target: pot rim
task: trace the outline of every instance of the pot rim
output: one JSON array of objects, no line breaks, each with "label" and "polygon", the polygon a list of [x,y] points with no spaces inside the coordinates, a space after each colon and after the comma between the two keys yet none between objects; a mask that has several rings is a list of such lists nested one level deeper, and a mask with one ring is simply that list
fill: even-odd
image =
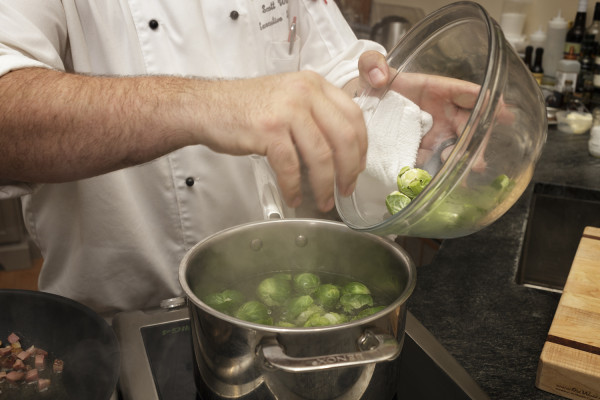
[{"label": "pot rim", "polygon": [[[276,220],[266,220],[251,222],[231,227],[213,234],[202,240],[189,249],[181,261],[179,269],[179,280],[188,301],[205,312],[217,318],[239,326],[272,333],[299,333],[306,334],[312,332],[319,333],[338,330],[344,328],[368,324],[401,307],[408,300],[416,285],[416,266],[406,251],[396,243],[386,238],[366,232],[360,232],[353,230],[341,222],[317,219],[299,218],[287,218]],[[395,300],[382,310],[374,314],[360,319],[339,324],[320,327],[280,327],[260,324],[242,320],[216,310],[207,305],[194,294],[187,282],[186,275],[190,259],[216,239],[232,231],[241,229],[246,230],[252,227],[267,224],[289,224],[292,223],[305,223],[313,225],[331,225],[339,229],[347,229],[350,234],[363,236],[369,240],[373,241],[393,252],[405,261],[407,272],[407,282],[401,293]]]}]

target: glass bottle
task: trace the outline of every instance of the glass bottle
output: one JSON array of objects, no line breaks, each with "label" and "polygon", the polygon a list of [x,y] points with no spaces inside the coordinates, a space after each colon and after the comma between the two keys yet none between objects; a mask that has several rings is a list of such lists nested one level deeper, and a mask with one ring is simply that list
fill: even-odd
[{"label": "glass bottle", "polygon": [[596,56],[595,59],[594,66],[593,85],[593,89],[590,104],[591,109],[600,107],[600,56]]},{"label": "glass bottle", "polygon": [[568,79],[564,82],[564,86],[562,90],[562,108],[567,109],[569,109],[570,104],[574,97],[574,84],[572,80]]},{"label": "glass bottle", "polygon": [[534,49],[533,46],[527,46],[525,49],[525,51],[524,62],[528,69],[531,70],[533,65],[532,60],[533,62],[533,53]]},{"label": "glass bottle", "polygon": [[593,53],[594,49],[594,43],[589,36],[583,42],[579,59],[580,65],[580,72],[577,78],[576,87],[576,92],[586,107],[590,105],[591,100],[594,89],[594,77],[595,69]]},{"label": "glass bottle", "polygon": [[595,5],[592,23],[588,27],[585,33],[584,42],[586,39],[594,43],[592,56],[595,57],[598,53],[598,49],[600,37],[600,2],[596,2]]},{"label": "glass bottle", "polygon": [[545,49],[537,47],[535,51],[535,60],[533,65],[531,69],[533,75],[539,85],[543,84],[542,83],[543,76],[544,72],[542,65],[542,61],[544,50]]},{"label": "glass bottle", "polygon": [[569,54],[572,50],[574,54],[578,55],[581,50],[581,44],[583,41],[586,29],[587,7],[587,0],[579,0],[578,7],[574,22],[572,27],[567,32],[565,43],[565,55]]}]

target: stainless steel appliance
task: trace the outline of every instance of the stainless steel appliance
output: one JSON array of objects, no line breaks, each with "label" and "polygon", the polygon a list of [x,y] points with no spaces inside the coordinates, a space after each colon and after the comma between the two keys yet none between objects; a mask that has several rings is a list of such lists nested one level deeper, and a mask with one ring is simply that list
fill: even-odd
[{"label": "stainless steel appliance", "polygon": [[[200,397],[195,386],[203,384],[194,377],[192,345],[189,311],[183,298],[168,299],[161,304],[161,308],[151,310],[120,313],[114,318],[113,325],[121,345],[122,360],[119,387],[119,395],[122,400],[220,400],[219,396]],[[490,399],[461,366],[414,316],[408,311],[406,322],[406,333],[401,356],[400,369],[397,375],[387,377],[398,385],[392,400],[406,399],[417,400],[447,399],[484,400]],[[263,399],[256,393],[252,396],[243,397],[242,400]]]},{"label": "stainless steel appliance", "polygon": [[373,26],[370,39],[382,44],[388,52],[394,47],[411,26],[408,20],[404,17],[392,15],[384,17],[383,19]]}]

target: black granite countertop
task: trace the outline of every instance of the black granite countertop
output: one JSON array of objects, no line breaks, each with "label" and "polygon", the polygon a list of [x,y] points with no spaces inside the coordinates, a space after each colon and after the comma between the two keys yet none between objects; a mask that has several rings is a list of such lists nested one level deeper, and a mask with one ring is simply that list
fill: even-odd
[{"label": "black granite countertop", "polygon": [[463,238],[444,240],[432,263],[418,268],[416,288],[409,301],[409,310],[440,342],[457,360],[492,399],[558,399],[562,398],[536,388],[535,383],[538,360],[561,294],[522,286],[515,282],[534,183],[539,182],[594,189],[600,189],[600,159],[590,156],[587,149],[589,134],[579,135],[564,134],[551,126],[542,155],[536,167],[532,183],[516,204],[500,219],[482,231]]}]

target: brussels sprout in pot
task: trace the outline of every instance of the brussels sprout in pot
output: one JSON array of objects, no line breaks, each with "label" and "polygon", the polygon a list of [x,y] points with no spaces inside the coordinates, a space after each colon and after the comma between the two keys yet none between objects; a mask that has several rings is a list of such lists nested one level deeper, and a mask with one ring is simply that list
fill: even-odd
[{"label": "brussels sprout in pot", "polygon": [[[223,397],[236,398],[302,398],[327,399],[391,398],[396,389],[392,377],[398,370],[398,356],[402,348],[407,300],[415,286],[416,274],[414,264],[405,251],[389,240],[370,234],[357,232],[340,223],[320,220],[282,219],[241,225],[218,233],[197,244],[185,256],[180,265],[180,282],[189,299],[196,372],[201,378],[198,383],[199,391],[206,390]],[[277,315],[264,313],[263,308],[252,301],[281,304],[283,321],[294,321],[308,308],[317,307],[323,310],[319,315],[306,319],[301,326],[284,323],[276,324]],[[235,302],[240,302],[236,290],[254,293],[256,297],[245,302],[233,311],[229,307]],[[345,312],[330,305],[340,303],[343,295],[345,308],[358,307],[351,318],[338,316]],[[370,292],[379,307],[372,307],[359,296],[366,296],[365,288]],[[329,279],[345,279],[345,283],[358,282],[348,286],[330,284]],[[210,304],[216,292],[218,305]],[[263,278],[277,276],[263,285]],[[259,291],[252,282],[261,282]]]}]

